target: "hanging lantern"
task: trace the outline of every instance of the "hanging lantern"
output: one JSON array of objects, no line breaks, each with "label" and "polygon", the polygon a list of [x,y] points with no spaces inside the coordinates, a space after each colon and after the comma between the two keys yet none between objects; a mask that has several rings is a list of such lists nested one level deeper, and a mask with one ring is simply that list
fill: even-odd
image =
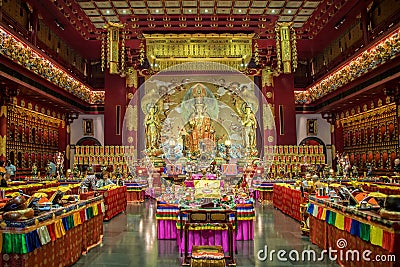
[{"label": "hanging lantern", "polygon": [[[101,52],[102,50],[102,70],[104,71],[105,64],[109,70],[109,74],[123,74],[125,66],[125,40],[124,25],[117,23],[108,22],[108,23],[105,27],[107,30],[107,37],[103,36],[102,45]],[[105,52],[105,44],[107,48]],[[120,45],[121,47],[121,54],[120,51]]]},{"label": "hanging lantern", "polygon": [[297,66],[297,55],[296,36],[295,32],[293,28],[293,23],[282,22],[284,23],[277,23],[275,27],[276,35],[277,62],[278,71],[281,72],[283,67],[283,73],[290,73],[296,70]]}]

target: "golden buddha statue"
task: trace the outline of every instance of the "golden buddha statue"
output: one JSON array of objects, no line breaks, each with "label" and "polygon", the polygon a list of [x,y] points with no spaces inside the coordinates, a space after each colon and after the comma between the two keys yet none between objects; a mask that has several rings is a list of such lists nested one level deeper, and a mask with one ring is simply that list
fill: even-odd
[{"label": "golden buddha statue", "polygon": [[145,123],[146,143],[146,148],[149,150],[154,150],[159,148],[160,132],[161,126],[159,118],[156,111],[156,107],[152,106],[151,108],[150,106],[149,112],[146,116],[145,119]]},{"label": "golden buddha statue", "polygon": [[[212,143],[215,143],[215,130],[212,124],[211,119],[209,115],[206,111],[206,107],[204,103],[201,102],[201,100],[197,100],[195,104],[195,109],[189,119],[187,126],[188,139],[187,142],[188,147],[191,153],[198,154],[200,151],[200,149],[206,149],[205,147],[203,148],[200,147],[200,144],[203,139],[207,139],[212,141]],[[210,142],[204,142],[205,144]]]},{"label": "golden buddha statue", "polygon": [[252,151],[255,149],[256,145],[256,134],[257,122],[254,114],[251,109],[251,107],[247,105],[245,108],[245,111],[243,117],[242,124],[244,127],[244,136],[243,141],[244,141],[243,145],[247,150]]}]

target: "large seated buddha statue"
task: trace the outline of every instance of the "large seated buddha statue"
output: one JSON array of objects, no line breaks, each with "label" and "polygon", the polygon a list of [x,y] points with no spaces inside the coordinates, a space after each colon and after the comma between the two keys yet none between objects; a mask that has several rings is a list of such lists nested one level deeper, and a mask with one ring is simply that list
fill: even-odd
[{"label": "large seated buddha statue", "polygon": [[211,118],[207,111],[206,106],[204,102],[204,98],[205,94],[204,87],[199,86],[193,89],[194,103],[194,110],[190,116],[188,121],[185,127],[187,135],[186,136],[186,149],[188,149],[192,155],[199,155],[203,151],[207,151],[209,145],[214,146],[215,142],[215,129]]}]

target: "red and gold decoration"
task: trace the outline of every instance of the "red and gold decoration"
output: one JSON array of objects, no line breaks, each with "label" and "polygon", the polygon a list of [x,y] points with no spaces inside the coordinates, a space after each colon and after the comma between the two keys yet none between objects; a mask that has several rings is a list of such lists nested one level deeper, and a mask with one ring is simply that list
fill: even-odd
[{"label": "red and gold decoration", "polygon": [[2,242],[0,262],[0,266],[43,266],[43,264],[50,266],[69,266],[75,263],[79,259],[82,254],[87,252],[92,247],[100,243],[102,239],[103,231],[103,215],[102,200],[98,198],[71,207],[57,215],[53,212],[48,214],[46,219],[42,216],[40,222],[34,218],[20,223],[16,222],[12,227],[0,231]]},{"label": "red and gold decoration", "polygon": [[[397,157],[398,141],[397,129],[398,121],[397,123],[396,104],[394,103],[382,104],[382,100],[378,100],[378,108],[372,101],[370,105],[365,104],[362,108],[360,107],[351,110],[347,110],[339,114],[336,114],[336,133],[342,135],[343,143],[343,152],[348,155],[351,166],[355,165],[360,168],[366,168],[369,164],[375,169],[382,170],[386,170],[393,167],[395,158]],[[386,99],[390,102],[390,97]]]},{"label": "red and gold decoration", "polygon": [[125,75],[125,29],[123,24],[117,23],[109,22],[104,28],[108,31],[105,39],[103,35],[101,54],[101,63],[102,71],[104,71],[105,67],[109,69],[110,74],[120,74],[121,76]]},{"label": "red and gold decoration", "polygon": [[286,184],[273,184],[273,203],[274,207],[280,210],[284,213],[300,222],[302,218],[301,217],[300,206],[305,203],[307,203],[308,199],[302,196],[301,190],[296,190],[293,186]]},{"label": "red and gold decoration", "polygon": [[146,41],[146,50],[147,58],[153,70],[162,70],[182,63],[193,62],[215,62],[224,64],[236,69],[241,70],[245,70],[252,57],[252,42],[253,34],[144,34]]},{"label": "red and gold decoration", "polygon": [[76,146],[75,148],[74,165],[88,165],[113,166],[114,170],[119,169],[121,172],[126,173],[128,172],[128,164],[134,162],[136,158],[136,150],[134,146]]},{"label": "red and gold decoration", "polygon": [[400,31],[399,27],[397,29],[382,40],[377,41],[372,47],[362,52],[356,57],[349,61],[349,62],[330,74],[326,77],[305,90],[295,92],[295,98],[296,104],[309,104],[344,86],[388,61],[396,57],[400,54],[400,39],[399,37]]},{"label": "red and gold decoration", "polygon": [[[310,240],[323,249],[327,249],[327,247],[360,252],[369,250],[374,255],[392,255],[396,258],[400,257],[399,252],[400,243],[398,242],[399,238],[399,222],[390,220],[383,219],[379,216],[371,212],[361,211],[343,206],[339,204],[333,204],[326,200],[310,197],[310,202],[307,211],[310,215]],[[338,257],[338,263],[347,266],[358,266],[362,263],[362,266],[396,266],[396,261],[391,261],[383,262],[380,264],[374,261],[364,258],[359,261],[353,261],[345,257]],[[342,239],[346,243],[339,243]]]},{"label": "red and gold decoration", "polygon": [[2,125],[0,129],[0,159],[4,160],[5,159],[7,158],[6,146],[7,140],[7,129],[3,127],[6,125],[7,125],[7,106],[3,105],[5,106],[0,106],[0,125]]},{"label": "red and gold decoration", "polygon": [[325,164],[326,158],[323,150],[323,146],[313,145],[296,146],[288,145],[281,145],[277,146],[265,146],[264,149],[266,157],[266,161],[271,163],[271,167],[270,172],[274,174],[289,173],[300,173],[302,165],[321,164]]},{"label": "red and gold decoration", "polygon": [[[8,159],[10,159],[21,172],[25,170],[29,172],[32,165],[35,163],[39,170],[45,168],[47,160],[53,160],[59,151],[60,137],[61,131],[65,131],[65,121],[61,118],[60,114],[56,115],[54,111],[52,115],[49,108],[46,113],[43,113],[20,106],[8,106],[7,128],[6,154]],[[21,100],[20,104],[25,106],[25,101]]]},{"label": "red and gold decoration", "polygon": [[91,104],[104,104],[104,91],[93,91],[86,85],[79,81],[61,67],[59,64],[49,60],[48,58],[44,56],[29,44],[10,33],[1,27],[0,28],[0,53],[24,67],[66,91]]},{"label": "red and gold decoration", "polygon": [[297,43],[295,30],[293,28],[293,23],[281,22],[283,23],[277,23],[275,28],[276,34],[276,39],[277,61],[277,68],[278,72],[282,72],[282,65],[283,67],[283,73],[291,73],[295,71],[297,67],[297,48],[296,43]]},{"label": "red and gold decoration", "polygon": [[107,221],[111,219],[120,213],[126,210],[127,200],[127,187],[125,186],[117,186],[111,185],[113,186],[104,187],[99,190],[99,192],[103,195],[105,208],[104,219],[105,220]]}]

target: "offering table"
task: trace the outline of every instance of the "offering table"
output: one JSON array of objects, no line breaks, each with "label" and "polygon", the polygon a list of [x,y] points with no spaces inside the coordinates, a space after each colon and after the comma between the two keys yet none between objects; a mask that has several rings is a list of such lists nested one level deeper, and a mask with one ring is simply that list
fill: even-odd
[{"label": "offering table", "polygon": [[101,243],[103,234],[103,217],[104,207],[102,195],[89,200],[76,203],[47,212],[30,220],[19,221],[4,221],[6,227],[0,231],[0,235],[2,242],[0,262],[0,266],[14,266],[12,267],[27,266],[70,266],[76,262],[82,254],[86,253],[91,248]]},{"label": "offering table", "polygon": [[[170,204],[158,201],[157,204],[157,210],[156,214],[158,239],[176,239],[179,247],[182,242],[180,239],[178,228],[179,230],[181,227],[179,216],[179,204]],[[235,239],[239,241],[244,240],[254,240],[254,229],[255,209],[253,203],[237,203],[236,206],[237,221],[236,226]]]},{"label": "offering table", "polygon": [[127,187],[125,186],[113,186],[107,189],[99,189],[98,192],[99,192],[103,195],[105,208],[104,220],[109,220],[120,213],[126,210],[127,202]]},{"label": "offering table", "polygon": [[[183,239],[184,247],[183,245],[184,260],[183,265],[189,265],[190,256],[189,255],[192,251],[193,245],[206,245],[211,246],[222,245],[223,251],[228,253],[227,259],[229,265],[235,265],[235,261],[233,252],[235,239],[234,236],[234,226],[236,219],[236,211],[227,209],[181,209],[180,211],[181,225],[183,225],[183,229],[181,229],[181,236],[183,231]],[[222,239],[218,239],[217,235],[208,235],[210,231],[222,233]],[[183,222],[184,216],[186,219],[184,223]],[[224,234],[228,236],[224,238]]]},{"label": "offering table", "polygon": [[[340,204],[331,202],[326,199],[320,199],[310,195],[310,202],[307,211],[310,215],[310,241],[323,249],[331,248],[338,251],[337,256],[337,261],[340,265],[345,266],[398,266],[396,261],[400,256],[400,221],[394,221],[382,218],[375,212],[364,210],[360,210],[353,207],[347,207]],[[347,252],[352,252],[357,251],[359,255],[359,260],[352,260],[352,258],[346,258]],[[361,257],[365,251],[370,251],[366,258]],[[343,252],[344,257],[340,256],[340,251]]]}]

